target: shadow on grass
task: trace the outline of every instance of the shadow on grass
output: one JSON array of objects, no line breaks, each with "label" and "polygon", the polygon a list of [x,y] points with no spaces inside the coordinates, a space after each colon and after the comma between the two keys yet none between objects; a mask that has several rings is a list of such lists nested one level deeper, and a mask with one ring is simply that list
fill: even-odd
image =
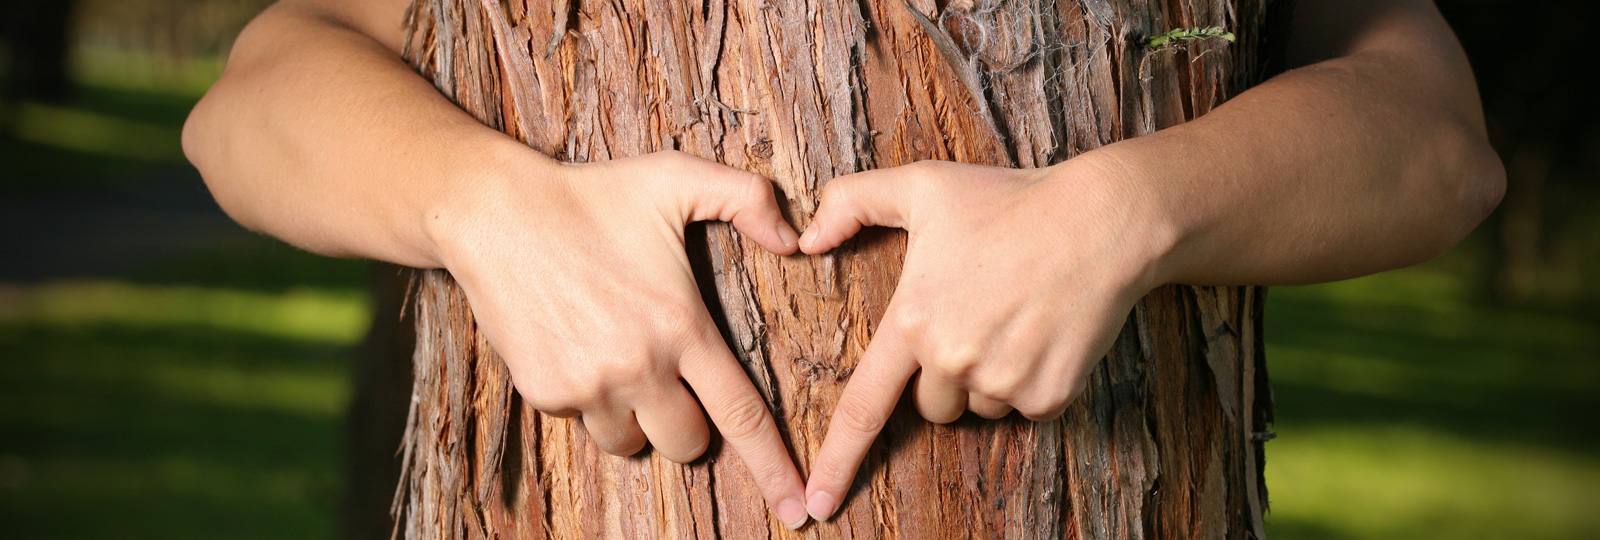
[{"label": "shadow on grass", "polygon": [[121,279],[146,284],[224,287],[269,292],[282,292],[304,287],[364,290],[369,288],[373,265],[367,261],[327,257],[308,252],[269,237],[256,235],[210,246],[176,256],[155,260],[121,275]]},{"label": "shadow on grass", "polygon": [[0,327],[0,347],[7,351],[0,363],[0,457],[0,517],[10,538],[77,537],[162,538],[316,538],[330,535],[340,476],[338,453],[348,373],[344,346],[298,342],[206,328],[166,327],[135,329],[104,325],[77,327],[10,324]]},{"label": "shadow on grass", "polygon": [[1536,444],[1581,453],[1600,452],[1600,429],[1593,411],[1600,410],[1600,326],[1585,318],[1469,307],[1453,311],[1398,305],[1361,305],[1290,294],[1273,297],[1267,313],[1268,354],[1280,421],[1306,426],[1410,423],[1432,426],[1471,440]]}]

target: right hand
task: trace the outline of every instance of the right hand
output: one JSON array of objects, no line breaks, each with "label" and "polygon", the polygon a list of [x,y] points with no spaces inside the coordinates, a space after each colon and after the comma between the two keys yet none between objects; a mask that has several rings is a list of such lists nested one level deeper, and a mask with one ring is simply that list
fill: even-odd
[{"label": "right hand", "polygon": [[513,161],[520,174],[492,174],[465,189],[428,218],[437,253],[465,292],[481,330],[506,363],[518,392],[534,409],[559,417],[578,416],[600,449],[615,455],[633,455],[649,443],[670,461],[687,462],[700,456],[708,446],[709,432],[701,407],[745,464],[780,521],[793,529],[804,524],[803,485],[765,402],[726,345],[702,301],[685,251],[684,228],[690,222],[708,220],[731,221],[735,228],[776,255],[795,253],[798,235],[780,214],[770,181],[757,175],[672,150],[638,157],[586,164],[562,165],[540,155]]}]

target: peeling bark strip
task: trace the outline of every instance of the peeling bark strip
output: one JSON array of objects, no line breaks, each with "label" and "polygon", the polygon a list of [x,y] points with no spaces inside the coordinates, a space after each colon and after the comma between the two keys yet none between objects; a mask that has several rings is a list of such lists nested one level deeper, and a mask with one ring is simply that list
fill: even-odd
[{"label": "peeling bark strip", "polygon": [[[820,186],[836,175],[928,159],[1037,168],[1124,138],[1147,134],[1204,113],[1265,75],[1267,0],[711,0],[417,0],[409,14],[408,59],[467,112],[559,159],[587,163],[675,148],[775,178],[791,215],[802,224],[815,209]],[[1271,409],[1260,339],[1262,289],[1163,287],[1142,300],[1079,400],[1060,421],[1035,423],[1016,418],[930,426],[904,404],[870,456],[840,518],[791,533],[772,520],[739,461],[723,446],[685,467],[653,455],[621,459],[599,453],[576,421],[546,417],[528,408],[511,389],[507,372],[478,331],[464,296],[445,271],[423,272],[417,291],[416,383],[395,507],[407,538],[732,538],[1261,538],[1265,505],[1261,445]],[[835,402],[893,291],[904,250],[904,234],[876,229],[827,256],[778,258],[715,223],[689,235],[707,301],[747,372],[767,397],[797,456],[815,455]],[[1140,43],[1172,28],[1224,26],[1240,40],[1201,40],[1150,52]]]}]

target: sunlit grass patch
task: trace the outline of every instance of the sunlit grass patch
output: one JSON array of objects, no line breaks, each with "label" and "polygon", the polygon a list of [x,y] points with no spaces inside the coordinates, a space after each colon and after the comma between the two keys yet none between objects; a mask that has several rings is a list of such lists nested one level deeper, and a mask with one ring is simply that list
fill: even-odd
[{"label": "sunlit grass patch", "polygon": [[1419,425],[1284,426],[1269,448],[1267,474],[1272,504],[1269,533],[1283,532],[1280,538],[1326,537],[1330,538],[1571,539],[1600,537],[1600,461],[1593,456],[1552,450],[1536,445],[1490,443],[1451,435]]},{"label": "sunlit grass patch", "polygon": [[181,164],[186,162],[180,144],[180,131],[173,127],[127,119],[84,109],[31,102],[24,102],[17,106],[12,123],[12,136],[20,140],[75,151],[148,162]]},{"label": "sunlit grass patch", "polygon": [[222,74],[226,58],[220,54],[198,55],[181,57],[126,48],[101,46],[81,46],[74,48],[71,60],[73,79],[84,83],[122,89],[157,92],[196,97],[203,95]]},{"label": "sunlit grass patch", "polygon": [[58,283],[34,287],[11,286],[0,291],[0,321],[28,321],[59,326],[113,324],[135,327],[195,326],[238,331],[299,340],[345,344],[354,343],[364,332],[372,314],[364,291],[339,289],[297,289],[281,294],[222,288],[173,285],[141,285],[111,281]]}]

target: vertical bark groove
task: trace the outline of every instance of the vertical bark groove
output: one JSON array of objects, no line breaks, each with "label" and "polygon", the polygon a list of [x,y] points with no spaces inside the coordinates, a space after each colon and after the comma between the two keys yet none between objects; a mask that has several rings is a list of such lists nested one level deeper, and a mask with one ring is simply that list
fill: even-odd
[{"label": "vertical bark groove", "polygon": [[[858,170],[934,159],[1037,168],[1121,139],[1144,135],[1204,113],[1268,73],[1268,20],[1275,0],[706,0],[702,1],[416,0],[408,14],[407,59],[471,115],[558,159],[584,163],[674,148],[774,178],[787,215],[804,225],[827,179]],[[962,420],[948,427],[926,424],[904,402],[873,450],[837,519],[792,533],[773,520],[731,450],[716,444],[698,462],[679,466],[651,454],[621,459],[600,453],[575,421],[541,416],[515,395],[506,370],[477,330],[466,300],[447,273],[429,270],[418,277],[416,378],[395,509],[408,538],[1261,538],[1265,496],[1261,434],[1272,416],[1260,340],[1261,289],[1163,286],[1142,300],[1078,400],[1058,422]],[[707,302],[736,356],[768,401],[796,457],[814,456],[833,408],[894,288],[905,245],[902,232],[871,229],[826,257],[774,257],[719,223],[691,229],[691,253]],[[1227,26],[1240,41],[1205,40],[1149,52],[1139,42],[1152,34],[1187,26]]]}]

